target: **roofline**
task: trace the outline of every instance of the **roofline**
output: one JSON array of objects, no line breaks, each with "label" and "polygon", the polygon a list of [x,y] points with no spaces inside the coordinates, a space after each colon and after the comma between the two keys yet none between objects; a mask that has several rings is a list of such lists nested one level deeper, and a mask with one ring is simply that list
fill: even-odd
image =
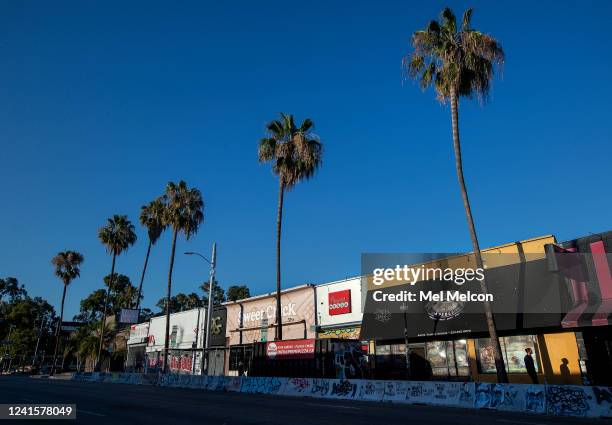
[{"label": "roofline", "polygon": [[320,287],[325,286],[351,281],[357,279],[361,280],[364,276],[359,275],[357,276],[349,277],[342,279],[329,282],[321,283],[315,285],[316,287]]},{"label": "roofline", "polygon": [[[206,307],[198,307],[196,308],[170,313],[170,317],[188,313],[199,310],[206,310]],[[163,314],[163,315],[151,317],[148,322],[149,322],[155,319],[166,319],[166,314]],[[140,322],[143,323],[147,323],[145,322]]]},{"label": "roofline", "polygon": [[[225,306],[245,303],[275,296],[276,292],[273,292],[266,293],[259,295],[254,296],[247,298],[242,299],[235,301],[227,301],[219,305]],[[314,288],[316,285],[308,283],[293,287],[281,290],[281,295],[287,293],[293,292],[304,289],[310,288]]]},{"label": "roofline", "polygon": [[[489,252],[494,250],[539,240],[543,239],[552,238],[556,241],[556,237],[552,234],[547,234],[545,235],[529,238],[490,247],[483,248],[479,251],[482,253]],[[287,293],[310,287],[328,286],[329,285],[345,282],[351,280],[364,278],[367,275],[359,275],[329,282],[314,284],[305,284],[281,290],[281,294]],[[258,300],[274,296],[276,292],[270,292],[235,301],[230,301],[219,304],[222,306],[234,305]],[[418,264],[426,264],[437,261],[465,256],[473,254],[473,250],[468,252],[461,253],[438,259]]]}]

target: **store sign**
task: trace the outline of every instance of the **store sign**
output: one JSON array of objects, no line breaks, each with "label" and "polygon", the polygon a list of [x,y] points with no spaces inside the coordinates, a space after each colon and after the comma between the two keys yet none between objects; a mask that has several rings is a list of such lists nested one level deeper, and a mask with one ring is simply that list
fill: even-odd
[{"label": "store sign", "polygon": [[129,337],[128,344],[137,344],[147,342],[148,331],[149,325],[148,323],[141,323],[143,324],[130,325],[130,332]]},{"label": "store sign", "polygon": [[140,309],[129,309],[121,308],[120,313],[119,322],[122,323],[133,324],[138,323]]},{"label": "store sign", "polygon": [[267,341],[268,333],[268,327],[269,325],[268,320],[267,318],[263,318],[261,322],[260,342],[265,342]]},{"label": "store sign", "polygon": [[268,358],[275,359],[307,359],[314,358],[315,346],[315,339],[303,339],[301,340],[278,341],[272,342],[268,342],[266,346],[266,354]]},{"label": "store sign", "polygon": [[[265,340],[270,341],[274,332],[274,326],[277,322],[276,313],[276,297],[272,294],[266,296],[227,304],[227,323],[225,336],[229,338],[229,345],[235,345]],[[281,314],[283,326],[283,336],[285,340],[295,340],[307,338],[314,338],[316,334],[311,327],[316,323],[315,312],[315,292],[314,287],[305,285],[298,289],[288,291],[281,294]]]},{"label": "store sign", "polygon": [[[242,313],[238,313],[239,321],[241,316],[246,327],[249,323],[258,322],[265,318],[274,322],[276,315],[276,307],[274,304],[270,304],[262,308],[258,308]],[[281,317],[285,318],[289,317],[293,317],[297,315],[296,308],[296,303],[290,302],[281,306]]]},{"label": "store sign", "polygon": [[359,325],[354,327],[338,328],[329,329],[325,329],[321,330],[318,334],[318,339],[359,339],[360,329]]},{"label": "store sign", "polygon": [[220,306],[213,309],[213,313],[211,319],[211,346],[225,346],[227,316],[227,312],[225,307]]},{"label": "store sign", "polygon": [[351,293],[350,289],[334,292],[330,292],[328,295],[328,309],[329,315],[337,315],[351,313]]},{"label": "store sign", "polygon": [[[368,291],[360,336],[362,340],[379,339],[377,340],[448,335],[466,335],[474,333],[487,332],[487,326],[483,302],[445,299],[429,299],[418,294],[438,293],[457,290],[457,285],[452,282],[436,280],[427,280],[414,285],[408,284],[390,286]],[[557,276],[548,270],[549,266],[545,258],[531,261],[500,266],[487,269],[486,278],[489,294],[494,294],[494,300],[491,304],[498,330],[557,328],[561,326],[562,312],[569,310],[567,289],[558,284]],[[481,288],[478,281],[466,282],[460,286],[463,293],[479,294]],[[417,294],[415,300],[410,301],[405,294]]]},{"label": "store sign", "polygon": [[67,322],[63,321],[61,325],[61,331],[66,332],[73,332],[77,331],[82,324],[83,323],[77,322]]}]

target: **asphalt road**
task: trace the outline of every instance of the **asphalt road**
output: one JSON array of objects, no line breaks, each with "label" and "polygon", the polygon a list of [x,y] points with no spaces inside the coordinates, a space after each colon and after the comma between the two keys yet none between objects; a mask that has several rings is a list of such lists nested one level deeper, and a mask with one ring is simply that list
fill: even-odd
[{"label": "asphalt road", "polygon": [[[295,425],[385,425],[414,423],[420,425],[435,424],[472,425],[476,424],[499,425],[517,424],[521,425],[598,424],[610,424],[610,421],[552,417],[536,415],[478,410],[404,405],[375,402],[342,401],[306,398],[215,392],[190,389],[79,382],[55,379],[35,379],[27,377],[0,376],[0,403],[75,403],[77,407],[77,419],[67,423],[98,424],[148,424],[180,425],[194,423],[212,425],[270,424]],[[45,422],[21,420],[15,423],[43,423]]]}]

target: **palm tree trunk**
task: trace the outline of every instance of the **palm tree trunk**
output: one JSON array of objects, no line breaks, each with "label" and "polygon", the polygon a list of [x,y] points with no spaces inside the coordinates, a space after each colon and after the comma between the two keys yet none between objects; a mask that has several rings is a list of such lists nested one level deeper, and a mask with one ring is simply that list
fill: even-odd
[{"label": "palm tree trunk", "polygon": [[56,358],[59,344],[59,340],[61,324],[63,320],[64,306],[65,299],[67,288],[67,284],[64,284],[63,292],[62,296],[60,314],[60,318],[58,322],[56,327],[55,340],[55,345],[53,357],[53,361],[50,375],[54,375],[55,371]]},{"label": "palm tree trunk", "polygon": [[170,313],[171,289],[173,268],[174,262],[176,243],[178,229],[174,227],[173,235],[170,263],[168,278],[167,295],[166,306],[166,327],[165,331],[164,352],[164,356],[162,368],[163,373],[167,373],[168,359],[169,344],[170,324]]},{"label": "palm tree trunk", "polygon": [[[476,264],[478,268],[483,269],[483,263],[478,241],[463,173],[460,141],[458,123],[458,100],[455,90],[451,90],[451,110],[453,141],[456,170],[459,183],[470,234],[473,249],[476,259]],[[486,320],[490,338],[492,342],[497,375],[497,379],[499,383],[508,383],[508,377],[502,355],[493,314],[490,302],[485,301],[484,305]],[[482,278],[480,285],[482,294],[486,295],[488,291],[486,280]]]},{"label": "palm tree trunk", "polygon": [[276,251],[276,306],[276,327],[275,340],[283,340],[282,331],[281,300],[281,239],[282,215],[284,196],[284,181],[282,177],[280,177],[277,219],[277,228]]},{"label": "palm tree trunk", "polygon": [[106,321],[106,316],[114,277],[115,264],[116,260],[116,253],[117,252],[113,251],[113,255],[109,287],[106,294],[103,313],[99,332],[100,336],[95,369],[96,371],[100,371],[101,365],[101,353],[103,345],[104,337],[104,333]]},{"label": "palm tree trunk", "polygon": [[138,289],[137,297],[136,302],[136,309],[138,309],[140,305],[141,293],[144,279],[148,263],[151,248],[152,244],[150,238],[149,241],[147,252],[145,259],[144,265]]}]

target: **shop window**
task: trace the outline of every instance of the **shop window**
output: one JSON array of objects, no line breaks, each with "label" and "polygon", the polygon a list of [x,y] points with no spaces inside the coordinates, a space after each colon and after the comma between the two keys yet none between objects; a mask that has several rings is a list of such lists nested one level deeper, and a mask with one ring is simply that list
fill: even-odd
[{"label": "shop window", "polygon": [[405,355],[406,349],[406,348],[405,344],[393,344],[395,345],[391,345],[391,354],[396,355]]},{"label": "shop window", "polygon": [[[500,344],[505,365],[508,373],[526,373],[524,358],[526,354],[525,349],[531,348],[535,367],[537,372],[539,372],[539,365],[536,338],[532,335],[525,335],[521,336],[516,336],[500,337]],[[493,345],[490,339],[477,339],[477,356],[479,371],[482,373],[495,373],[496,369],[493,354]]]},{"label": "shop window", "polygon": [[253,347],[251,346],[239,346],[230,348],[229,365],[229,370],[234,371],[244,370],[248,370],[251,364]]},{"label": "shop window", "polygon": [[430,363],[433,375],[441,377],[446,376],[468,376],[469,373],[467,355],[467,347],[466,340],[459,340],[455,341],[434,341],[426,343],[426,351],[427,359]]},{"label": "shop window", "polygon": [[391,354],[391,346],[389,345],[376,345],[376,354],[379,355],[387,355]]}]

